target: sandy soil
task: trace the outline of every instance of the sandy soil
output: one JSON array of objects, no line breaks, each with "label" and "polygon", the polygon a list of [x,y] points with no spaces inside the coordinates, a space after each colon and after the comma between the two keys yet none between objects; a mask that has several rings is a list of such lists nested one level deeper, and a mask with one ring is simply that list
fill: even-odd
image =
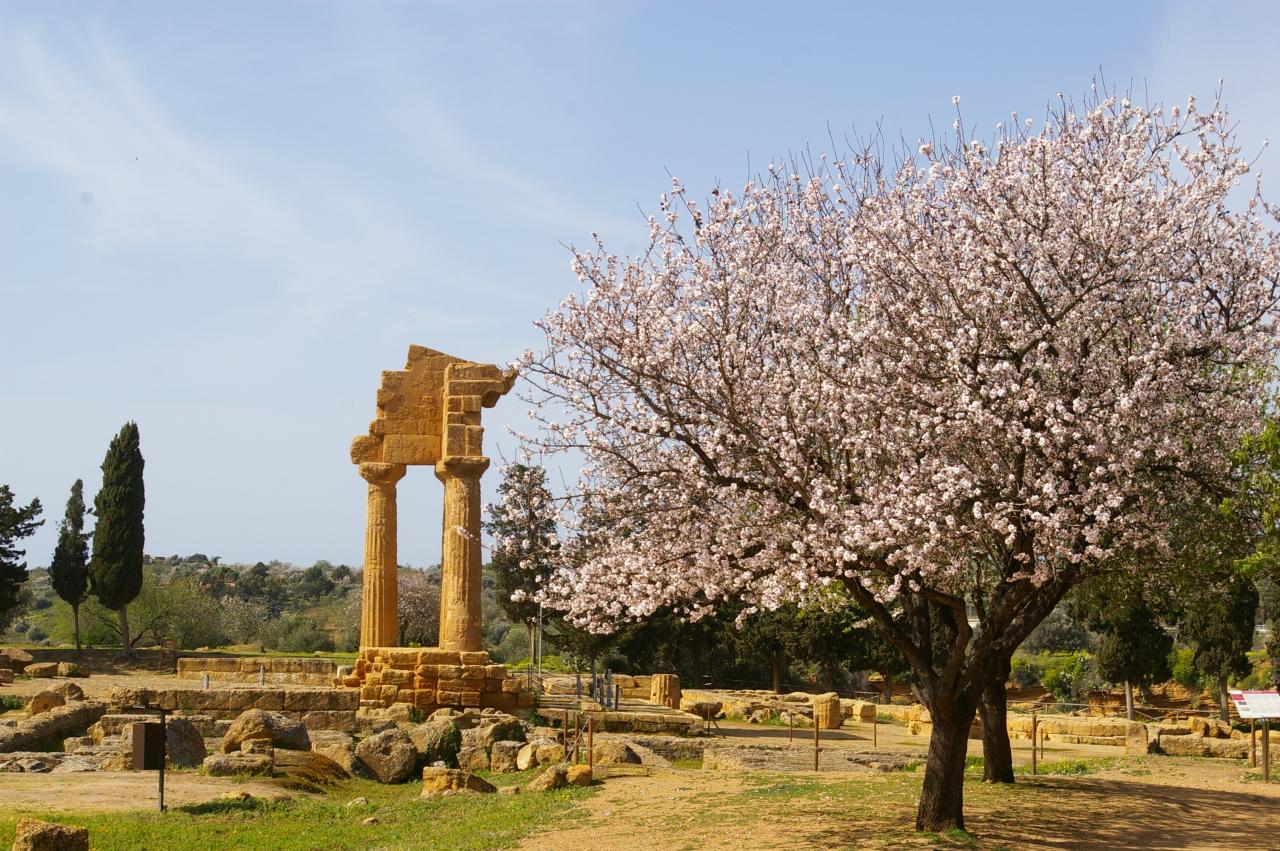
[{"label": "sandy soil", "polygon": [[[157,774],[153,772],[87,772],[63,774],[0,773],[0,812],[19,810],[45,811],[142,810],[155,809],[157,800]],[[271,783],[202,776],[193,772],[171,772],[166,772],[165,785],[166,806],[204,803],[226,793],[244,791],[263,798],[289,797],[290,793]]]}]

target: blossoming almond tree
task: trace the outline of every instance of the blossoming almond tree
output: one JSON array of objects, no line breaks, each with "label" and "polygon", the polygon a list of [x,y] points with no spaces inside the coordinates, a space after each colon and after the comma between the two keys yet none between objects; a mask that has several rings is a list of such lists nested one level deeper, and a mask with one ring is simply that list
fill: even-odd
[{"label": "blossoming almond tree", "polygon": [[528,439],[543,451],[576,451],[586,458],[581,484],[569,504],[594,518],[593,545],[549,583],[556,604],[599,629],[676,604],[694,617],[726,599],[768,609],[836,583],[864,608],[911,664],[914,690],[934,720],[916,826],[930,831],[963,826],[962,791],[967,735],[983,692],[1002,680],[1013,651],[1071,587],[1121,556],[1161,547],[1169,509],[1186,495],[1221,486],[1240,436],[1255,425],[1277,347],[1273,320],[1280,252],[1258,193],[1239,211],[1227,207],[1228,194],[1246,173],[1223,108],[1144,108],[1104,93],[1076,108],[1060,99],[1039,127],[1015,120],[988,146],[972,140],[957,120],[953,143],[926,143],[891,168],[870,148],[838,162],[774,167],[737,195],[715,189],[705,206],[689,201],[678,181],[650,226],[650,248],[638,258],[617,258],[599,244],[573,255],[583,289],[542,320],[546,346],[522,361],[541,430]]}]

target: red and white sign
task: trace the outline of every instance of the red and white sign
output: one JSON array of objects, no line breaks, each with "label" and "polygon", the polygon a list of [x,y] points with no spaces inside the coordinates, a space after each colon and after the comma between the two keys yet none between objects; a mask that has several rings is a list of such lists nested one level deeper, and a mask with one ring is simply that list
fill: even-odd
[{"label": "red and white sign", "polygon": [[1274,691],[1229,691],[1229,695],[1242,719],[1253,718],[1280,718],[1280,692]]}]

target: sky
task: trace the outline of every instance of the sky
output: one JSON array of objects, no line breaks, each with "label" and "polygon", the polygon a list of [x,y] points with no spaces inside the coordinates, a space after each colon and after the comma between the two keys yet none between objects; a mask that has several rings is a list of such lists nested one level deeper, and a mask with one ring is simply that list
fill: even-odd
[{"label": "sky", "polygon": [[[738,187],[773,158],[877,127],[911,142],[951,123],[957,94],[967,123],[988,129],[1011,113],[1037,116],[1058,92],[1080,96],[1098,73],[1141,100],[1171,104],[1211,96],[1220,79],[1247,152],[1280,135],[1280,5],[1264,3],[1039,3],[423,2],[46,3],[0,0],[0,483],[45,505],[46,524],[27,544],[29,565],[47,565],[70,486],[79,477],[91,499],[108,442],[126,420],[138,421],[147,465],[146,551],[154,555],[206,553],[230,562],[361,563],[366,489],[348,456],[350,440],[369,426],[380,370],[401,368],[411,342],[480,362],[506,364],[540,342],[534,322],[576,288],[568,249],[598,231],[615,253],[636,252],[648,237],[644,217],[676,174],[696,198],[717,184]],[[429,469],[417,468],[399,482],[400,562],[419,566],[439,561],[442,488]],[[493,500],[502,461],[517,454],[511,430],[528,428],[526,406],[514,392],[486,413],[486,501]],[[1259,160],[1266,190],[1280,158],[1265,150]]]}]

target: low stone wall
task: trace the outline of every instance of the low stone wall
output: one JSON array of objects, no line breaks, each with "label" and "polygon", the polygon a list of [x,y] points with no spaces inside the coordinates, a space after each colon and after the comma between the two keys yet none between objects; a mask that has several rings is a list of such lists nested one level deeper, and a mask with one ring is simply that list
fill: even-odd
[{"label": "low stone wall", "polygon": [[233,719],[245,710],[255,708],[281,712],[302,722],[308,729],[317,730],[327,729],[349,731],[355,728],[359,697],[357,691],[342,689],[317,689],[245,686],[240,687],[200,689],[196,688],[164,688],[160,689],[115,687],[110,693],[109,702],[113,712],[120,712],[135,705],[154,705],[182,714],[201,714],[217,719]]},{"label": "low stone wall", "polygon": [[211,681],[257,683],[261,676],[267,683],[318,686],[330,686],[337,671],[337,664],[330,659],[304,658],[233,657],[229,658],[207,657],[182,657],[177,661],[177,674],[180,679],[201,680],[207,675]]},{"label": "low stone wall", "polygon": [[75,700],[45,711],[37,715],[21,721],[14,727],[0,726],[0,752],[7,752],[28,750],[85,730],[107,712],[109,706],[100,700]]},{"label": "low stone wall", "polygon": [[429,712],[439,708],[491,707],[506,711],[532,708],[536,701],[535,695],[526,689],[522,678],[509,676],[505,665],[491,664],[488,654],[482,651],[448,651],[436,648],[364,648],[350,674],[334,678],[334,686],[353,689],[361,707],[378,708],[403,703]]}]

